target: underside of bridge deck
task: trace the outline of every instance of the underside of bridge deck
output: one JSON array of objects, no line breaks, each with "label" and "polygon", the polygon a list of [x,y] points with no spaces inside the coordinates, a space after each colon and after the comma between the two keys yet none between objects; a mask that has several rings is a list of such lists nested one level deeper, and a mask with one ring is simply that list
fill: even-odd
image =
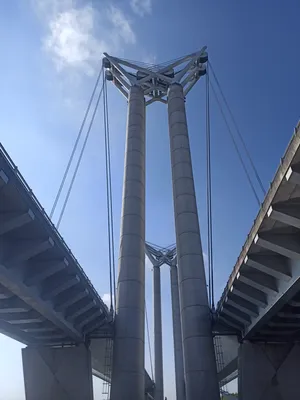
[{"label": "underside of bridge deck", "polygon": [[298,124],[293,137],[283,158],[268,192],[228,282],[217,310],[217,324],[225,326],[235,332],[243,339],[251,339],[251,341],[281,342],[290,341],[296,341],[300,339],[300,130]]},{"label": "underside of bridge deck", "polygon": [[109,326],[110,320],[110,315],[106,306],[91,284],[84,272],[13,163],[1,146],[0,151],[0,332],[26,344],[33,345],[50,345],[83,342],[87,336],[100,327]]}]

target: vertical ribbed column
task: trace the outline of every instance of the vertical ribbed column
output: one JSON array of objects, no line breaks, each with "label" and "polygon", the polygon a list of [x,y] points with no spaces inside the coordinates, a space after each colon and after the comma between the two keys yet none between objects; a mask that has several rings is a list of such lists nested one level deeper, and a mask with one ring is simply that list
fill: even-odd
[{"label": "vertical ribbed column", "polygon": [[219,400],[219,392],[211,326],[211,319],[208,301],[202,250],[195,193],[187,125],[183,89],[180,84],[172,84],[169,89],[168,96],[168,111],[171,155],[173,190],[178,266],[178,273],[183,345],[185,379],[186,391],[186,400],[206,399],[213,400]]},{"label": "vertical ribbed column", "polygon": [[161,303],[161,287],[160,268],[154,265],[153,270],[153,288],[154,310],[154,347],[155,369],[155,400],[164,400],[163,373],[163,363],[162,340],[162,326]]},{"label": "vertical ribbed column", "polygon": [[144,400],[145,384],[144,359],[144,314],[145,292],[145,105],[143,92],[139,87],[134,86],[130,89],[128,105],[127,130],[123,190],[123,199],[121,225],[117,298],[117,306],[116,310],[112,376],[111,400]]},{"label": "vertical ribbed column", "polygon": [[171,266],[170,269],[171,294],[172,308],[173,330],[174,350],[175,371],[176,389],[176,400],[185,400],[184,374],[183,359],[182,337],[182,333],[180,315],[179,290],[178,285],[178,281],[177,266]]}]

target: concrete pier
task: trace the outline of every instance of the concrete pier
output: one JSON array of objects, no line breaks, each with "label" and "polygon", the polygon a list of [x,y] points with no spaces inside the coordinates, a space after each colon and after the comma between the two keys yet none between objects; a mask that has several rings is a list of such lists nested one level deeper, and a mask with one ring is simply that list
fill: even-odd
[{"label": "concrete pier", "polygon": [[239,371],[238,375],[239,397],[240,400],[251,400],[255,399],[270,400],[298,400],[300,397],[299,372],[300,362],[300,345],[291,343],[274,344],[245,342],[239,347],[238,366]]},{"label": "concrete pier", "polygon": [[173,191],[178,265],[178,274],[182,329],[186,395],[186,400],[204,399],[219,400],[219,391],[212,335],[210,311],[208,301],[203,258],[194,185],[185,107],[185,100],[182,86],[176,83],[171,85],[168,92],[168,111],[172,172]]},{"label": "concrete pier", "polygon": [[154,311],[154,361],[155,371],[155,400],[164,400],[164,393],[163,370],[163,354],[162,331],[162,326],[161,303],[161,286],[160,267],[154,265],[153,270],[153,289]]},{"label": "concrete pier", "polygon": [[74,347],[55,348],[47,347],[36,347],[32,348],[28,347],[22,350],[24,377],[26,400],[93,400],[92,368],[90,351],[83,345]]},{"label": "concrete pier", "polygon": [[180,315],[179,291],[178,284],[178,277],[177,266],[176,265],[170,267],[171,296],[172,306],[173,331],[174,349],[175,372],[176,388],[176,400],[185,400],[184,370],[183,363],[182,333]]},{"label": "concrete pier", "polygon": [[119,268],[116,311],[112,377],[111,400],[144,400],[145,392],[144,349],[144,327],[145,279],[145,105],[143,92],[137,85],[130,88],[128,104],[127,134],[126,141],[125,166],[123,189],[123,197],[119,261]]}]

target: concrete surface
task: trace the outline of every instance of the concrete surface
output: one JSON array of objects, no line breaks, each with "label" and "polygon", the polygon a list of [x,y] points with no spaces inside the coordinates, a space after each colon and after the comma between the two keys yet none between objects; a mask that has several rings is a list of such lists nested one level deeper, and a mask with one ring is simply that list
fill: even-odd
[{"label": "concrete surface", "polygon": [[76,347],[54,348],[47,347],[29,348],[22,349],[22,353],[26,400],[93,400],[93,395],[92,372],[90,351],[83,344]]},{"label": "concrete surface", "polygon": [[163,353],[162,330],[162,326],[161,303],[161,286],[160,267],[154,265],[153,270],[153,292],[154,314],[153,316],[154,320],[154,361],[155,383],[156,386],[155,391],[155,400],[164,400],[164,392],[163,369]]},{"label": "concrete surface", "polygon": [[300,345],[291,343],[287,344],[258,344],[246,342],[240,346],[238,363],[239,369],[238,388],[239,386],[239,400],[299,400],[300,396],[299,374],[300,366]]},{"label": "concrete surface", "polygon": [[200,234],[193,176],[185,107],[185,100],[182,85],[173,83],[169,88],[168,95],[168,112],[172,173],[173,191],[178,267],[178,275],[180,299],[183,345],[186,394],[186,400],[194,400],[198,398],[208,398],[212,400],[219,400],[219,391],[213,341],[212,336],[211,317],[208,300],[202,248]]},{"label": "concrete surface", "polygon": [[178,283],[178,277],[177,267],[176,265],[170,267],[171,296],[172,306],[173,330],[174,352],[175,379],[176,389],[176,400],[185,400],[185,391],[184,374],[183,357],[182,336],[182,332],[180,314],[179,292]]},{"label": "concrete surface", "polygon": [[83,342],[85,337],[96,329],[105,325],[109,325],[110,316],[107,308],[79,264],[17,168],[4,149],[0,143],[0,294],[0,332],[27,345],[58,345]]},{"label": "concrete surface", "polygon": [[226,326],[228,330],[239,335],[243,339],[254,341],[275,342],[300,340],[300,326],[298,317],[300,313],[300,271],[299,267],[300,251],[299,236],[300,216],[300,132],[299,123],[284,155],[245,243],[217,308],[217,323],[214,330],[221,329],[221,325]]},{"label": "concrete surface", "polygon": [[222,368],[218,368],[218,380],[224,384],[228,383],[237,376],[238,362],[238,353],[240,344],[236,336],[221,336],[218,338],[222,351],[222,358],[223,364]]},{"label": "concrete surface", "polygon": [[145,106],[143,93],[139,87],[133,86],[130,90],[128,106],[128,111],[123,192],[119,262],[119,268],[115,325],[115,333],[113,357],[111,400],[144,400],[145,390],[144,351],[144,335],[145,315],[144,311],[145,295]]}]

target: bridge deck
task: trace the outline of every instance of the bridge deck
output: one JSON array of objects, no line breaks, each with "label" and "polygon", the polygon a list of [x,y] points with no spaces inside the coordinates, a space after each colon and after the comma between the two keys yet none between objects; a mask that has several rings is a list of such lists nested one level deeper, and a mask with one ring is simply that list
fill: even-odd
[{"label": "bridge deck", "polygon": [[10,158],[0,144],[0,332],[26,344],[49,344],[74,343],[81,342],[89,335],[100,327],[107,325],[110,320],[109,311],[87,277],[83,270]]},{"label": "bridge deck", "polygon": [[245,338],[250,338],[254,340],[269,340],[283,341],[300,339],[300,129],[298,124],[292,139],[283,158],[268,192],[227,284],[217,308],[217,327],[225,326]]}]

